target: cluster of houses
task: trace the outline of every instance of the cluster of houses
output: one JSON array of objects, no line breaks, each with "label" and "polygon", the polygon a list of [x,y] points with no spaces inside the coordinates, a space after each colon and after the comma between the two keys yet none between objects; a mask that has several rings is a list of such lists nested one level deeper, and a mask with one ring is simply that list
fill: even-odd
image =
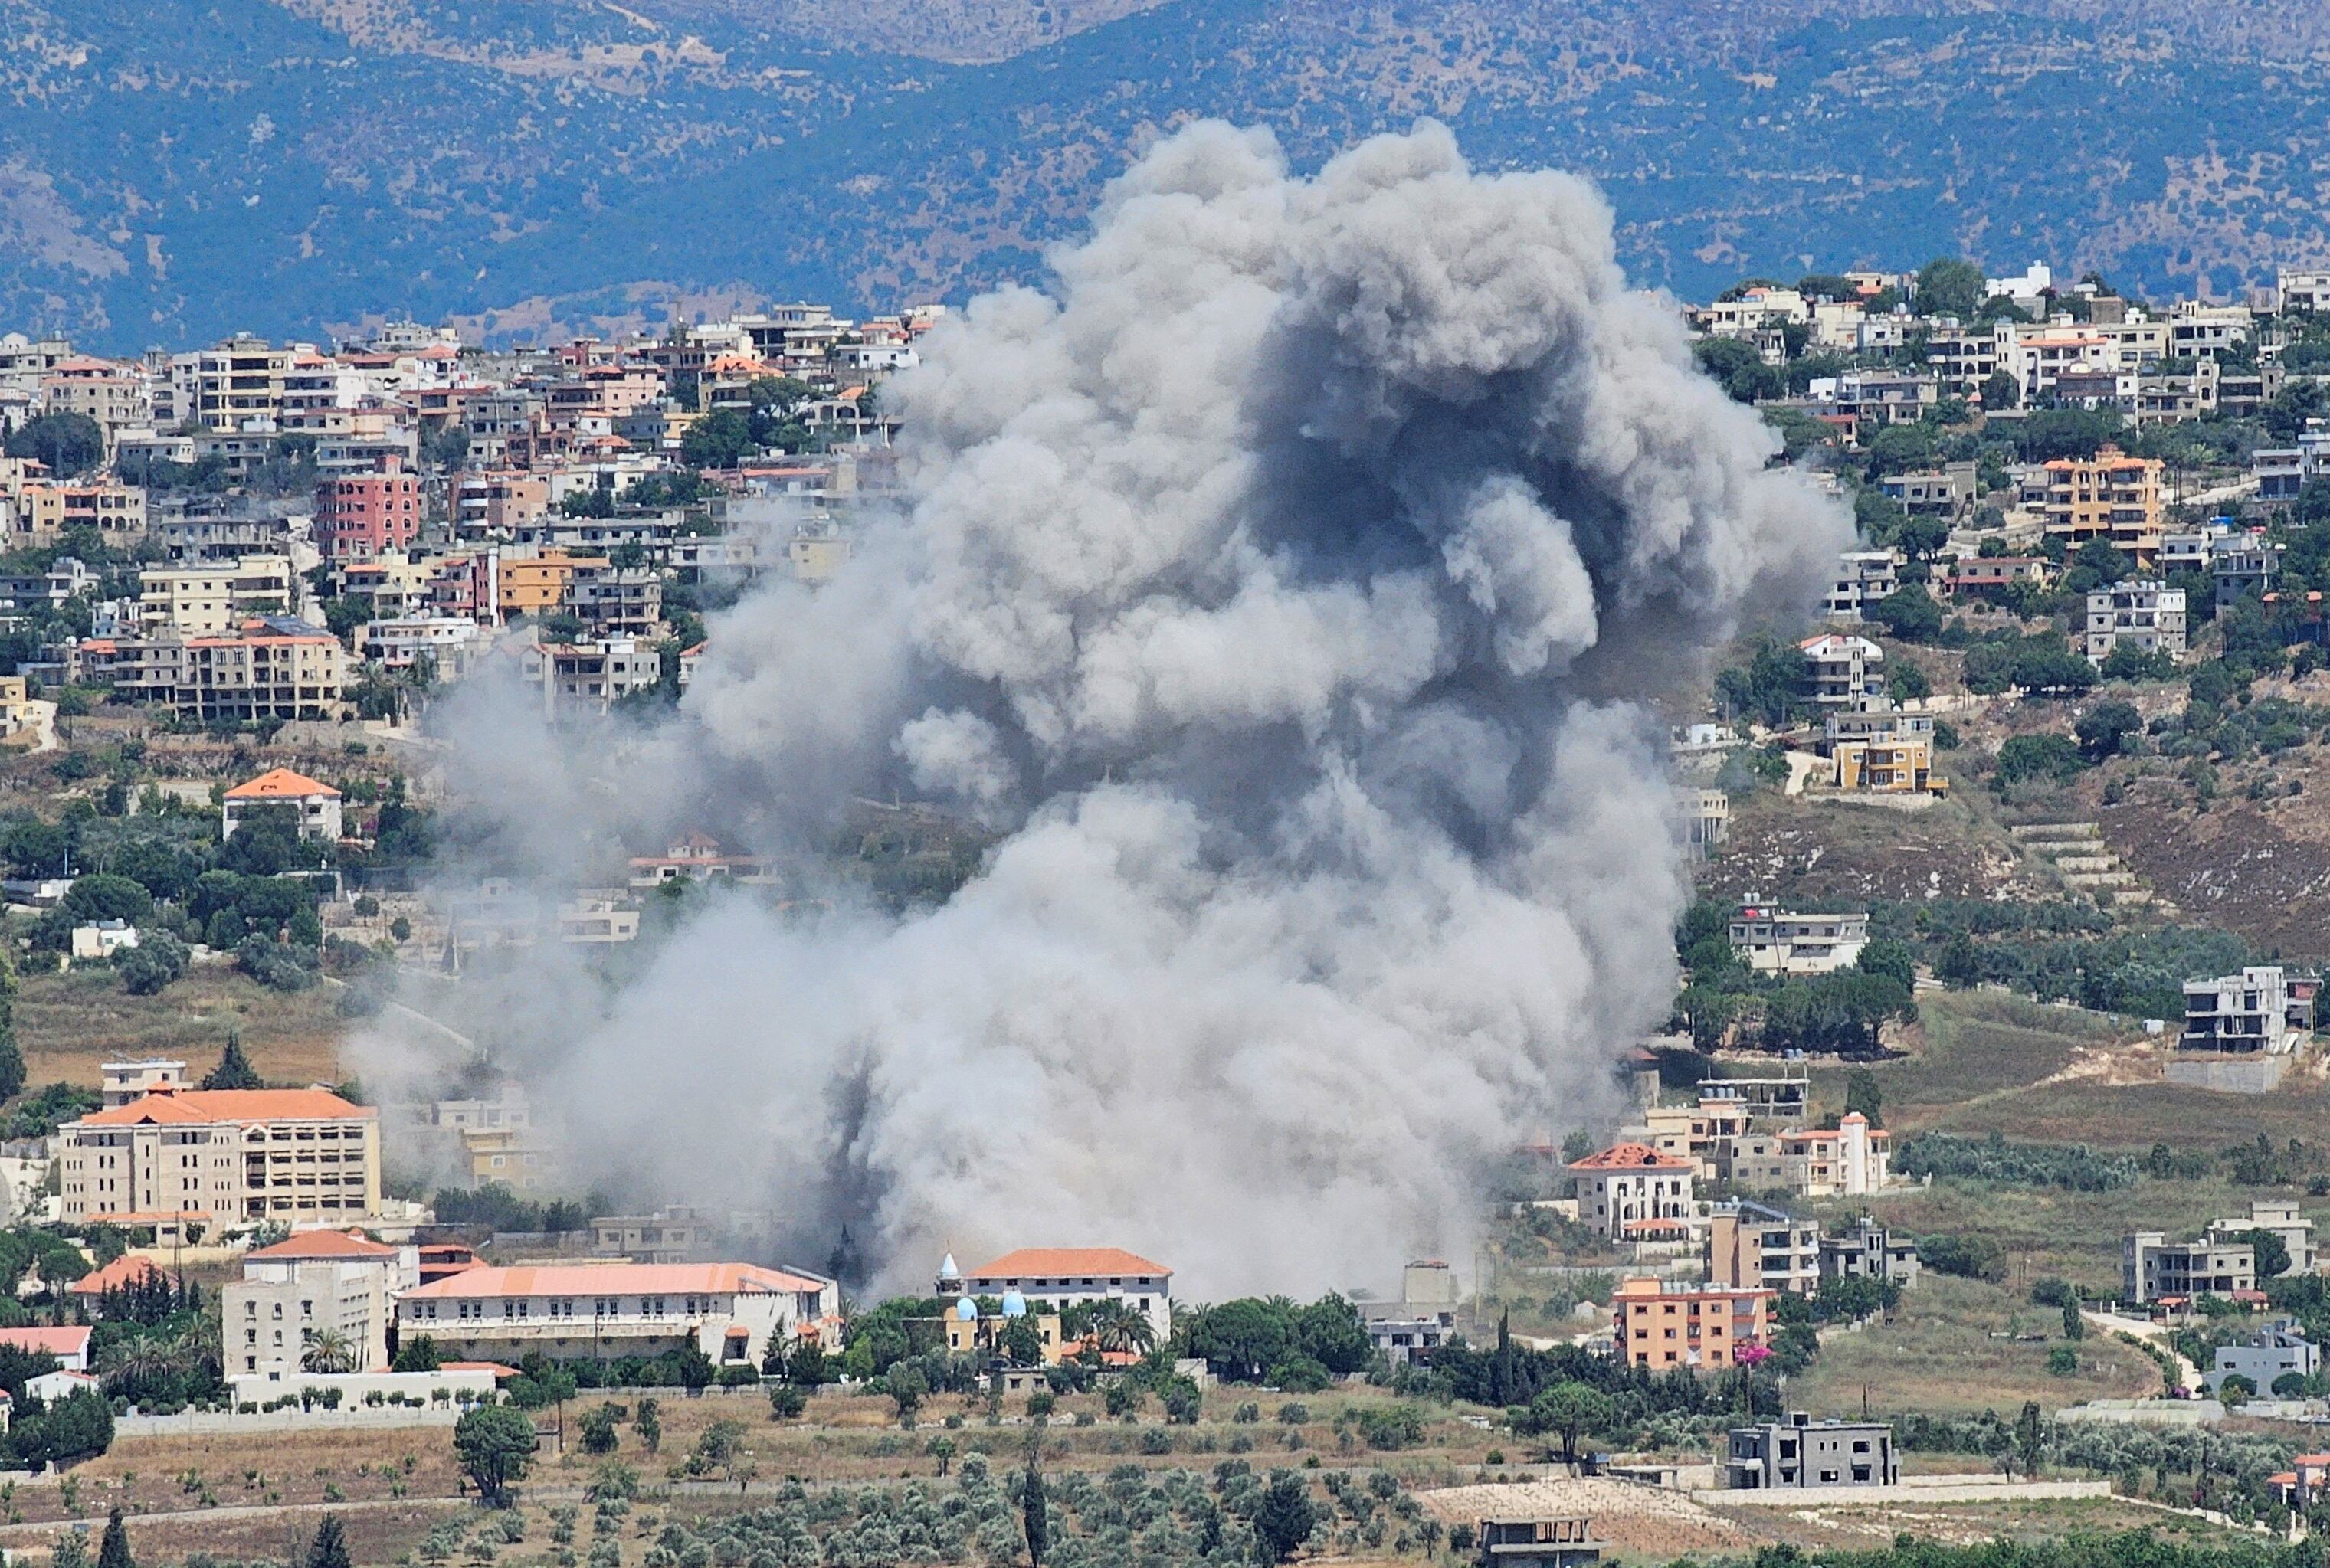
[{"label": "cluster of houses", "polygon": [[[661,680],[667,585],[730,584],[772,571],[816,581],[848,555],[851,508],[891,482],[890,422],[872,395],[885,374],[916,363],[915,341],[944,314],[934,305],[860,322],[805,303],[612,343],[584,337],[554,347],[483,351],[446,329],[401,323],[336,348],[236,337],[194,353],[99,360],[62,339],[0,335],[0,436],[46,415],[81,415],[101,433],[102,459],[92,471],[62,476],[31,457],[0,458],[0,551],[92,537],[148,561],[132,597],[103,598],[97,573],[71,557],[28,579],[0,579],[0,616],[90,601],[90,633],[59,637],[26,671],[36,683],[99,685],[204,723],[335,719],[362,666],[454,679],[497,654],[516,666],[552,712],[600,710]],[[762,460],[727,442],[710,458],[687,436],[701,420],[767,420],[774,411],[786,455]],[[312,488],[281,495],[279,471],[294,461]],[[317,599],[355,606],[327,630]]]}]

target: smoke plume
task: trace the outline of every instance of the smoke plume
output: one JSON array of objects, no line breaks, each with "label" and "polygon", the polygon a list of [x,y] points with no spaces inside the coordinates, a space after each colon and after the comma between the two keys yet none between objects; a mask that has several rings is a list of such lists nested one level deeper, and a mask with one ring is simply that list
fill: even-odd
[{"label": "smoke plume", "polygon": [[580,1171],[645,1194],[774,1206],[808,1237],[849,1221],[894,1284],[1017,1244],[1118,1244],[1176,1266],[1185,1295],[1321,1289],[1382,1276],[1402,1254],[1465,1246],[1488,1161],[1608,1106],[1615,1058],[1666,1010],[1684,881],[1658,724],[1649,707],[1751,617],[1800,611],[1851,529],[1841,510],[1771,459],[1774,436],[1695,372],[1672,300],[1626,289],[1599,195],[1559,173],[1474,174],[1440,126],[1369,140],[1301,179],[1267,135],[1205,122],[1161,140],[1107,190],[1087,239],[1054,255],[1050,287],[990,294],[923,341],[923,364],[884,387],[905,419],[908,496],[825,586],[769,585],[723,615],[679,715],[621,756],[525,747],[517,717],[473,694],[454,779],[547,877],[578,847],[723,816],[781,854],[829,840],[834,811],[854,795],[927,800],[997,835],[979,873],[944,904],[895,915],[832,892],[783,912],[741,895],[716,900],[611,995],[545,966],[497,996],[517,1072],[561,1119]]}]

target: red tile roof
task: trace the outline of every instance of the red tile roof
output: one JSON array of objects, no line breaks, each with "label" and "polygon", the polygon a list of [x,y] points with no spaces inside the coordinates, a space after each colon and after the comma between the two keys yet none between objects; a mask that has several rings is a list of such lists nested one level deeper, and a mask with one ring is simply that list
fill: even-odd
[{"label": "red tile roof", "polygon": [[276,768],[226,791],[225,798],[231,799],[279,799],[319,796],[337,797],[340,793],[336,789],[285,768]]},{"label": "red tile roof", "polygon": [[279,1119],[340,1119],[376,1118],[376,1109],[354,1105],[336,1094],[321,1090],[193,1090],[150,1093],[128,1104],[95,1111],[73,1125],[101,1127],[166,1123],[189,1124],[225,1122],[250,1123]]},{"label": "red tile roof", "polygon": [[0,1329],[0,1345],[34,1354],[48,1354],[62,1358],[86,1355],[92,1330],[88,1325],[57,1327],[37,1326]]},{"label": "red tile roof", "polygon": [[153,1261],[141,1255],[127,1253],[109,1263],[85,1275],[67,1287],[70,1293],[85,1298],[96,1298],[108,1290],[142,1282],[148,1278],[165,1272]]},{"label": "red tile roof", "polygon": [[323,1230],[297,1234],[284,1241],[247,1252],[245,1260],[341,1260],[388,1258],[397,1255],[398,1248],[366,1239],[358,1233]]},{"label": "red tile roof", "polygon": [[1692,1160],[1662,1154],[1648,1145],[1630,1141],[1620,1143],[1569,1164],[1568,1169],[1585,1172],[1650,1169],[1662,1170],[1696,1170],[1696,1163]]},{"label": "red tile roof", "polygon": [[1116,1248],[1093,1247],[1089,1248],[1027,1248],[1009,1252],[984,1266],[966,1271],[964,1279],[1013,1279],[1032,1277],[1122,1275],[1170,1276],[1170,1268]]},{"label": "red tile roof", "polygon": [[819,1289],[823,1282],[773,1270],[739,1263],[685,1264],[608,1263],[472,1267],[402,1294],[400,1299],[424,1299],[527,1297],[563,1295],[651,1295],[789,1293]]}]

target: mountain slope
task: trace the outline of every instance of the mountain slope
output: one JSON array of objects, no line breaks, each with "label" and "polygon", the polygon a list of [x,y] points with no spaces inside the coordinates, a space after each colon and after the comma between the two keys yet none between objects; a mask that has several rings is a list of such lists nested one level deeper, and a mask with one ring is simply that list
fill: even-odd
[{"label": "mountain slope", "polygon": [[762,294],[887,305],[1025,276],[1145,140],[1199,114],[1270,125],[1306,166],[1356,137],[1429,113],[1452,122],[1480,165],[1563,164],[1599,179],[1619,213],[1624,257],[1642,279],[1700,295],[1742,273],[1919,260],[1961,247],[2000,267],[2040,256],[2145,290],[2226,289],[2268,276],[2273,261],[2330,255],[2322,134],[2330,117],[2330,8],[2277,4],[2178,8],[2156,0],[2027,0],[2014,7],[1903,1],[1586,0],[1578,5],[1338,8],[1311,0],[1094,0],[1043,5],[982,0],[833,1],[330,0],[0,0],[0,325],[63,328],[112,349],[205,339],[231,329],[321,333],[384,310],[468,315],[503,333],[641,322]]}]

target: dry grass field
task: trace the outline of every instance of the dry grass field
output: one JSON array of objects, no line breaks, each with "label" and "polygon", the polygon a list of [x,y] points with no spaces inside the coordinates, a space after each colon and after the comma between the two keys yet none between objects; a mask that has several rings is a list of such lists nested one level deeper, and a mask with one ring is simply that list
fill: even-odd
[{"label": "dry grass field", "polygon": [[62,1081],[95,1089],[103,1061],[160,1056],[185,1059],[196,1078],[214,1063],[230,1031],[238,1032],[255,1069],[271,1081],[294,1083],[338,1081],[336,1049],[346,1025],[335,1013],[337,988],[321,985],[294,995],[269,991],[222,963],[199,966],[157,997],[131,997],[109,967],[96,965],[23,978],[14,1009],[14,1026],[31,1084]]}]

